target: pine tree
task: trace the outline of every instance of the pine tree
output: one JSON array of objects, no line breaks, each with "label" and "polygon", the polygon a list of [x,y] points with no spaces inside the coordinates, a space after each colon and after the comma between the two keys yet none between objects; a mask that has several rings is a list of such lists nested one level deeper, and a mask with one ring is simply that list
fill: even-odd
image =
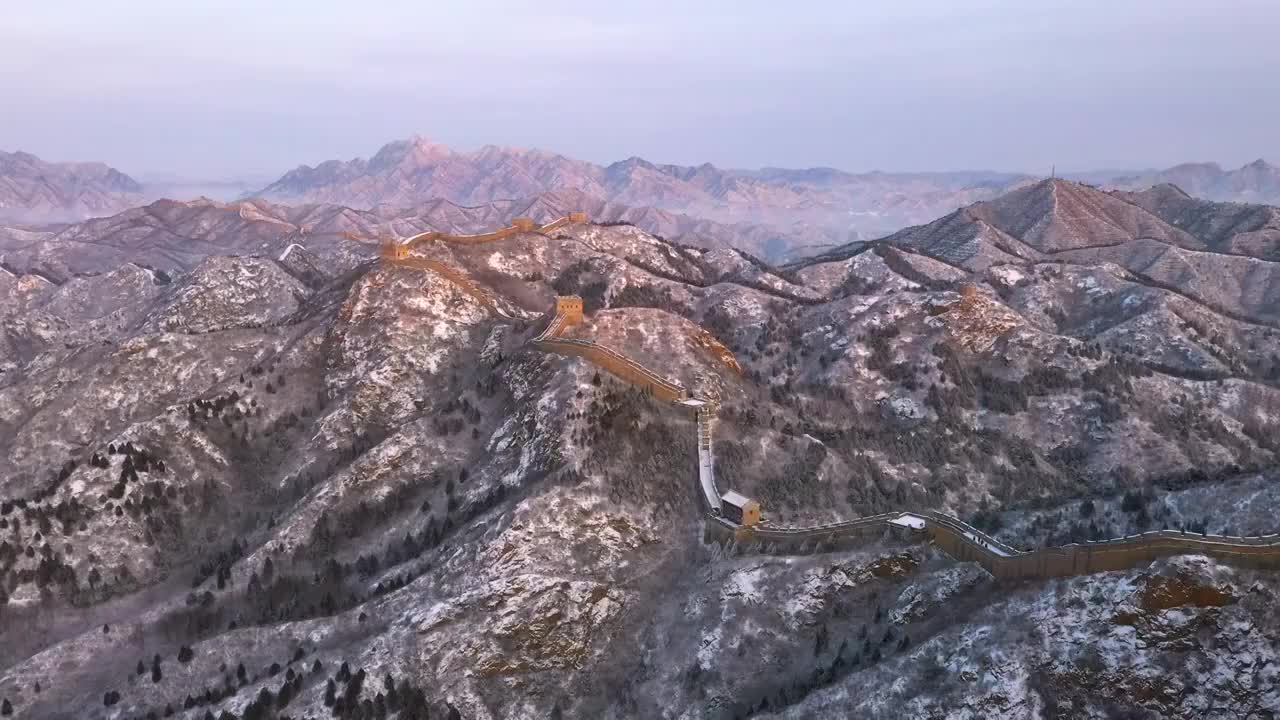
[{"label": "pine tree", "polygon": [[277,707],[282,708],[286,707],[292,699],[292,694],[293,688],[291,682],[287,681],[281,685],[276,697],[276,703]]},{"label": "pine tree", "polygon": [[157,655],[154,660],[151,671],[151,678],[153,683],[159,683],[162,678],[162,674],[159,656]]},{"label": "pine tree", "polygon": [[5,698],[0,704],[0,716],[11,716],[13,712],[13,709],[9,699]]},{"label": "pine tree", "polygon": [[336,686],[334,680],[331,678],[327,680],[323,703],[328,707],[333,707],[336,700]]}]

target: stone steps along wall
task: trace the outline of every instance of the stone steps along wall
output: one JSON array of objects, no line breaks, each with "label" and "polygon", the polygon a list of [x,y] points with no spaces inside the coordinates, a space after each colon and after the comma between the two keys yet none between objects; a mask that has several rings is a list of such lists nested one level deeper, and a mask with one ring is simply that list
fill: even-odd
[{"label": "stone steps along wall", "polygon": [[721,497],[715,482],[714,461],[714,456],[712,444],[712,424],[714,420],[714,414],[707,406],[698,410],[697,415],[698,441],[699,482],[703,497],[708,509],[718,516],[723,510]]},{"label": "stone steps along wall", "polygon": [[541,349],[558,354],[582,357],[627,382],[644,388],[663,401],[672,402],[688,398],[688,392],[683,386],[669,380],[631,358],[605,346],[589,341],[557,337],[567,325],[567,318],[558,312],[548,324],[547,328],[532,341]]},{"label": "stone steps along wall", "polygon": [[441,262],[427,258],[417,257],[409,257],[396,259],[387,258],[390,263],[397,266],[436,272],[456,285],[464,292],[491,309],[497,309],[497,303],[493,296],[471,281],[464,273]]},{"label": "stone steps along wall", "polygon": [[[687,399],[689,395],[684,387],[665,378],[629,357],[607,347],[588,341],[557,337],[569,325],[566,317],[558,312],[533,342],[541,350],[558,354],[582,357],[629,383],[644,388],[660,400],[671,402]],[[722,507],[720,497],[714,481],[714,456],[710,448],[712,415],[704,408],[697,412],[697,422],[699,429],[699,483],[708,509],[718,513]]]},{"label": "stone steps along wall", "polygon": [[536,341],[539,348],[557,354],[582,357],[627,382],[642,387],[659,399],[669,403],[688,398],[688,392],[681,386],[671,382],[633,360],[604,346],[592,342],[573,339],[557,338],[549,338]]},{"label": "stone steps along wall", "polygon": [[533,342],[536,344],[545,342],[556,337],[565,328],[565,318],[561,315],[555,315],[541,334],[534,338]]},{"label": "stone steps along wall", "polygon": [[757,525],[749,528],[742,526],[713,512],[707,515],[705,535],[709,541],[730,542],[747,546],[765,553],[782,552],[788,554],[806,554],[845,549],[883,538],[890,530],[889,520],[896,517],[901,513],[890,513],[820,526],[808,527],[773,527]]}]

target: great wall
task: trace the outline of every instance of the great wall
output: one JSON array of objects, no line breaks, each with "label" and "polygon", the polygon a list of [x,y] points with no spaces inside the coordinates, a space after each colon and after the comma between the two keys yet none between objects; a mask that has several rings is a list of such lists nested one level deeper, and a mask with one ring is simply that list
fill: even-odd
[{"label": "great wall", "polygon": [[[1202,554],[1239,567],[1280,570],[1280,534],[1250,537],[1200,535],[1164,530],[1105,540],[1026,550],[1016,549],[951,516],[934,511],[885,513],[817,526],[795,527],[776,526],[760,518],[758,503],[731,491],[721,495],[715,478],[714,426],[718,401],[715,397],[694,397],[681,385],[618,351],[594,342],[561,336],[567,328],[584,323],[582,300],[575,296],[560,296],[545,329],[530,341],[533,346],[545,352],[580,357],[669,404],[695,412],[697,437],[699,492],[706,509],[705,526],[708,539],[749,551],[805,553],[831,550],[861,540],[875,540],[890,535],[930,542],[958,562],[976,562],[998,580],[1039,579],[1130,569],[1169,555]],[[412,254],[413,249],[429,242],[469,244],[489,243],[523,233],[546,233],[568,225],[588,222],[585,213],[574,213],[538,227],[530,218],[516,218],[509,227],[479,235],[453,235],[429,230],[401,241],[386,241],[379,252],[383,260],[394,265],[436,272],[488,307],[501,313],[492,292],[475,284],[465,274],[438,261]]]}]

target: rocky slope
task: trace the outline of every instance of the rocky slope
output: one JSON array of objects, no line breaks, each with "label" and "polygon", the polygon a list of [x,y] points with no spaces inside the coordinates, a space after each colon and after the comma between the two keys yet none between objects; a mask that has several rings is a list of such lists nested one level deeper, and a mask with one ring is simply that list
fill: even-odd
[{"label": "rocky slope", "polygon": [[115,169],[100,163],[50,163],[28,153],[19,152],[11,153],[0,151],[0,221],[23,223],[63,222],[116,213],[141,202],[143,189],[136,181]]},{"label": "rocky slope", "polygon": [[[1280,231],[1276,208],[1211,202],[1193,199],[1172,186],[1160,186],[1141,193],[1103,192],[1090,186],[1063,180],[1048,180],[1015,191],[993,201],[976,203],[924,226],[909,228],[884,239],[887,244],[910,248],[969,271],[979,272],[998,266],[1083,265],[1111,264],[1124,270],[1133,281],[1163,288],[1240,321],[1272,327],[1280,326],[1280,255],[1276,254]],[[860,243],[832,253],[827,257],[842,257],[864,248]]]},{"label": "rocky slope", "polygon": [[[1136,571],[1003,588],[972,566],[891,538],[809,557],[743,555],[704,540],[698,503],[693,418],[638,393],[581,360],[542,354],[530,347],[557,292],[583,296],[589,322],[570,331],[626,352],[693,389],[722,397],[715,452],[722,484],[761,499],[771,520],[800,524],[905,507],[947,509],[1019,545],[1236,517],[1241,530],[1275,532],[1273,518],[1242,516],[1274,483],[1280,425],[1280,330],[1216,310],[1190,286],[1164,285],[1104,257],[1061,255],[1142,240],[1216,257],[1217,242],[1122,198],[1051,186],[1030,189],[940,225],[777,269],[739,251],[670,243],[631,225],[581,225],[474,246],[429,244],[416,251],[451,266],[485,293],[434,272],[372,262],[369,247],[339,234],[406,228],[399,215],[311,206],[285,212],[263,203],[152,208],[121,224],[96,275],[51,272],[75,265],[74,236],[40,239],[23,257],[60,258],[46,271],[0,270],[0,628],[0,695],[16,717],[324,717],[605,718],[1056,716],[1236,717],[1275,711],[1276,578],[1182,557]],[[124,261],[168,236],[206,242],[159,270]],[[993,260],[955,252],[956,240],[979,228]]]}]

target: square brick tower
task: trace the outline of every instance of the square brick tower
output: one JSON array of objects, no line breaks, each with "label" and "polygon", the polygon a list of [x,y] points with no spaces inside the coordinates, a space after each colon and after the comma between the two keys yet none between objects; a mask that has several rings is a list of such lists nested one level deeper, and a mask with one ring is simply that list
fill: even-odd
[{"label": "square brick tower", "polygon": [[409,248],[393,239],[384,240],[380,248],[380,254],[382,258],[393,261],[400,260],[409,257]]},{"label": "square brick tower", "polygon": [[580,296],[556,296],[556,314],[564,316],[565,320],[565,326],[569,326],[581,324],[584,318],[583,313],[583,302]]},{"label": "square brick tower", "polygon": [[517,217],[512,220],[512,226],[517,230],[521,232],[530,232],[534,230],[535,225],[532,218],[524,217]]},{"label": "square brick tower", "polygon": [[569,213],[569,222],[572,224],[583,224],[587,222],[587,212],[578,211]]}]

